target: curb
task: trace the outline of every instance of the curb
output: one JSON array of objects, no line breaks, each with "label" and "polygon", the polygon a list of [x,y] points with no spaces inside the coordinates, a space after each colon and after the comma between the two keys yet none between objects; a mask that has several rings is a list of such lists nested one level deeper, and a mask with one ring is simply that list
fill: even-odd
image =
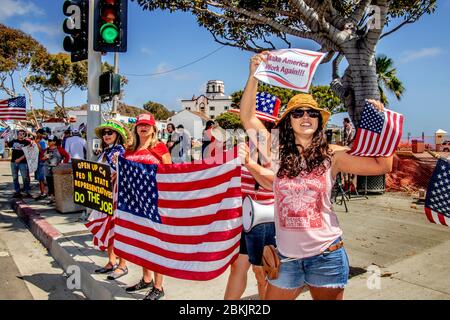
[{"label": "curb", "polygon": [[65,272],[67,277],[74,274],[74,266],[78,267],[81,290],[89,300],[113,300],[132,299],[136,297],[125,292],[125,290],[114,283],[99,281],[92,276],[93,270],[89,270],[83,267],[74,259],[65,247],[64,242],[68,241],[59,231],[50,224],[31,207],[19,200],[11,200],[11,206],[16,213],[25,223],[29,228],[32,234],[39,240]]}]

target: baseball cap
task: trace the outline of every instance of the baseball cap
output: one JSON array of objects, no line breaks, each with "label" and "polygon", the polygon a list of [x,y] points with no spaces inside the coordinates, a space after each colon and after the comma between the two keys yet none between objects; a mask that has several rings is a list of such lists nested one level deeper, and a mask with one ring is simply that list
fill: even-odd
[{"label": "baseball cap", "polygon": [[136,120],[136,126],[137,126],[141,124],[146,124],[152,126],[156,125],[156,123],[154,118],[152,114],[142,114],[138,116]]}]

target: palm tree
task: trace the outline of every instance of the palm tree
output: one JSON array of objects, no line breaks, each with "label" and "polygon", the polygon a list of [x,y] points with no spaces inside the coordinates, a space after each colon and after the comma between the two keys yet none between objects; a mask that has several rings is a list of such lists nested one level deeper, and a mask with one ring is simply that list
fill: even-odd
[{"label": "palm tree", "polygon": [[393,65],[393,60],[384,55],[380,55],[376,57],[376,71],[378,78],[378,85],[382,102],[386,105],[389,104],[388,100],[383,88],[392,93],[400,100],[405,90],[402,82],[396,77],[397,69]]}]

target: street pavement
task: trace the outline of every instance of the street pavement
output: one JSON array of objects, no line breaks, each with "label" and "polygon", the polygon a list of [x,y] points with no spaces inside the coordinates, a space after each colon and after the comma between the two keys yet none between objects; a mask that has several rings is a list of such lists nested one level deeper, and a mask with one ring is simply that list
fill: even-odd
[{"label": "street pavement", "polygon": [[27,227],[18,217],[12,209],[11,211],[10,200],[12,193],[12,179],[9,168],[9,162],[0,162],[1,169],[0,174],[0,285],[0,300],[74,300],[85,299],[84,294],[80,291],[73,291],[68,289],[66,285],[66,276],[64,271],[37,239],[33,235]]},{"label": "street pavement", "polygon": [[[412,197],[402,194],[388,193],[383,195],[369,195],[369,199],[361,198],[352,198],[347,204],[350,212],[345,212],[344,207],[336,204],[335,208],[344,232],[343,238],[351,266],[351,277],[345,293],[345,299],[450,299],[450,277],[447,272],[450,268],[450,228],[443,226],[435,225],[428,222],[423,211],[423,204]],[[62,214],[42,201],[27,200],[23,201],[49,223],[58,233],[47,246],[56,261],[65,269],[74,265],[81,267],[82,289],[88,299],[140,299],[145,292],[133,295],[126,294],[123,288],[134,283],[141,278],[141,268],[129,263],[129,274],[115,281],[106,280],[106,276],[93,274],[93,270],[106,263],[106,255],[92,247],[92,238],[80,219],[81,213]],[[203,282],[188,281],[165,277],[164,284],[167,299],[222,299],[225,290],[229,269],[224,274],[213,280]],[[0,185],[11,187],[10,196],[13,193],[9,168],[9,163],[0,162]],[[257,299],[257,289],[255,280],[250,270],[244,299]],[[298,299],[310,299],[309,293],[304,291]],[[6,195],[7,191],[2,191],[2,197]],[[72,293],[76,297],[80,297],[77,293]],[[4,234],[3,228],[0,237]]]}]

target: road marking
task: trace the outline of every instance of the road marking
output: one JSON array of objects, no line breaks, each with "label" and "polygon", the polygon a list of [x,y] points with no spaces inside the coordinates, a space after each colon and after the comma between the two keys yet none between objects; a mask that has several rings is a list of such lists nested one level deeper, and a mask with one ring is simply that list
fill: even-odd
[{"label": "road marking", "polygon": [[10,256],[9,252],[1,251],[0,252],[0,257],[9,257]]}]

